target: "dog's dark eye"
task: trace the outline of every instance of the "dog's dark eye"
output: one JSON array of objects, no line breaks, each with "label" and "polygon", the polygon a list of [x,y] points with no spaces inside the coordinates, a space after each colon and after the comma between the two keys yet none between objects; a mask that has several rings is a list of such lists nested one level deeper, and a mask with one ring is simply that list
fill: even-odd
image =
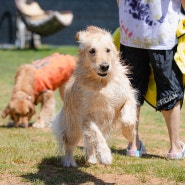
[{"label": "dog's dark eye", "polygon": [[109,53],[110,51],[109,47],[108,49],[107,47],[106,52]]},{"label": "dog's dark eye", "polygon": [[94,48],[93,48],[89,50],[90,55],[91,54],[95,54],[95,52],[96,52]]}]

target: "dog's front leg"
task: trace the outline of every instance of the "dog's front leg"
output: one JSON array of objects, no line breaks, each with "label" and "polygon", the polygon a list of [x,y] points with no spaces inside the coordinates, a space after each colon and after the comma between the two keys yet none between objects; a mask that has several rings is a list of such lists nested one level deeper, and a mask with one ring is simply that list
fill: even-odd
[{"label": "dog's front leg", "polygon": [[137,106],[136,101],[134,96],[130,96],[132,97],[128,97],[125,103],[122,107],[120,111],[121,119],[122,122],[129,125],[135,125],[137,121]]},{"label": "dog's front leg", "polygon": [[136,144],[136,134],[137,118],[137,111],[136,102],[134,98],[135,97],[128,99],[125,103],[120,111],[120,120],[122,124],[122,132],[125,138],[130,142],[132,142]]},{"label": "dog's front leg", "polygon": [[111,164],[112,162],[112,158],[111,151],[107,144],[105,139],[102,133],[99,129],[97,125],[93,122],[87,122],[87,121],[83,123],[82,128],[84,136],[84,146],[86,151],[87,159],[88,162],[93,164],[97,163],[97,157],[102,164],[107,165]]},{"label": "dog's front leg", "polygon": [[40,95],[39,100],[39,101],[41,104],[41,110],[37,120],[36,123],[33,124],[33,127],[40,128],[42,128],[48,126],[48,125],[50,121],[53,117],[55,112],[55,100],[53,91],[49,90],[47,90],[47,91]]},{"label": "dog's front leg", "polygon": [[64,100],[64,94],[65,88],[65,84],[63,84],[63,85],[59,87],[59,93],[62,100]]}]

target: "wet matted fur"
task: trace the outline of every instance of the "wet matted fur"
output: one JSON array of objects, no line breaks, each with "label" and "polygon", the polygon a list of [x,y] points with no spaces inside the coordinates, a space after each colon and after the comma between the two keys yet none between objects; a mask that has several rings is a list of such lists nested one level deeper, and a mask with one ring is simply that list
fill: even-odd
[{"label": "wet matted fur", "polygon": [[77,32],[76,39],[79,43],[79,59],[76,70],[68,82],[67,82],[64,94],[64,105],[55,118],[53,125],[53,130],[58,141],[60,150],[64,147],[65,149],[65,155],[63,165],[68,167],[71,166],[76,167],[77,165],[73,156],[73,150],[83,136],[84,141],[84,147],[87,161],[94,164],[99,162],[105,165],[108,165],[112,163],[112,158],[111,151],[107,144],[105,136],[110,130],[115,122],[119,119],[122,125],[122,133],[129,142],[135,141],[135,128],[137,120],[136,107],[135,90],[131,87],[130,82],[126,75],[128,71],[126,67],[121,65],[118,51],[116,49],[110,33],[98,27],[90,26],[86,30]]}]

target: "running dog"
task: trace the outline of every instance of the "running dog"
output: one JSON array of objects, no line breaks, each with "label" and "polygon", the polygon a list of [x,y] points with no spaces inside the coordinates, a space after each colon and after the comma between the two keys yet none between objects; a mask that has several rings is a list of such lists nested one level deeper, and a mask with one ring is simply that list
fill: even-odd
[{"label": "running dog", "polygon": [[111,151],[106,141],[105,137],[117,120],[120,120],[122,127],[122,133],[129,142],[135,141],[135,133],[137,119],[136,106],[137,103],[135,98],[136,94],[135,90],[131,87],[130,82],[127,76],[128,70],[126,66],[121,65],[119,54],[114,45],[111,34],[105,30],[95,26],[90,26],[85,30],[83,30],[76,33],[76,39],[79,43],[79,60],[76,69],[66,85],[64,93],[64,104],[62,108],[56,116],[53,122],[53,131],[58,141],[60,151],[65,147],[65,153],[63,165],[67,167],[76,167],[77,165],[73,155],[74,148],[82,137],[84,140],[84,146],[87,162],[94,164],[100,162],[101,164],[108,165],[112,163],[112,158]]},{"label": "running dog", "polygon": [[2,113],[2,118],[6,118],[9,115],[14,122],[15,127],[23,126],[28,128],[28,123],[29,121],[35,113],[35,106],[39,103],[41,103],[41,110],[37,120],[33,125],[33,127],[42,128],[46,126],[54,115],[55,105],[55,100],[53,91],[58,88],[60,89],[60,96],[63,97],[63,93],[64,85],[71,75],[76,65],[76,59],[69,55],[62,55],[58,53],[55,53],[47,57],[40,60],[35,61],[31,64],[25,64],[20,66],[16,73],[15,77],[15,81],[12,94],[10,101],[7,106]]}]

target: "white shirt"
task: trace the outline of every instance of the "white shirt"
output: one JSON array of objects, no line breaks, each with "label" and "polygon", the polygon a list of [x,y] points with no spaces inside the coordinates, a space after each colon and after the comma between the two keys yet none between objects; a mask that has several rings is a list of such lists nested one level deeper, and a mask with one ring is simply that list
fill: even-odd
[{"label": "white shirt", "polygon": [[171,49],[177,44],[176,32],[178,25],[179,21],[182,16],[180,9],[181,5],[180,0],[120,0],[119,9],[119,16],[120,28],[121,34],[120,43],[127,46],[139,48],[164,50]]}]

